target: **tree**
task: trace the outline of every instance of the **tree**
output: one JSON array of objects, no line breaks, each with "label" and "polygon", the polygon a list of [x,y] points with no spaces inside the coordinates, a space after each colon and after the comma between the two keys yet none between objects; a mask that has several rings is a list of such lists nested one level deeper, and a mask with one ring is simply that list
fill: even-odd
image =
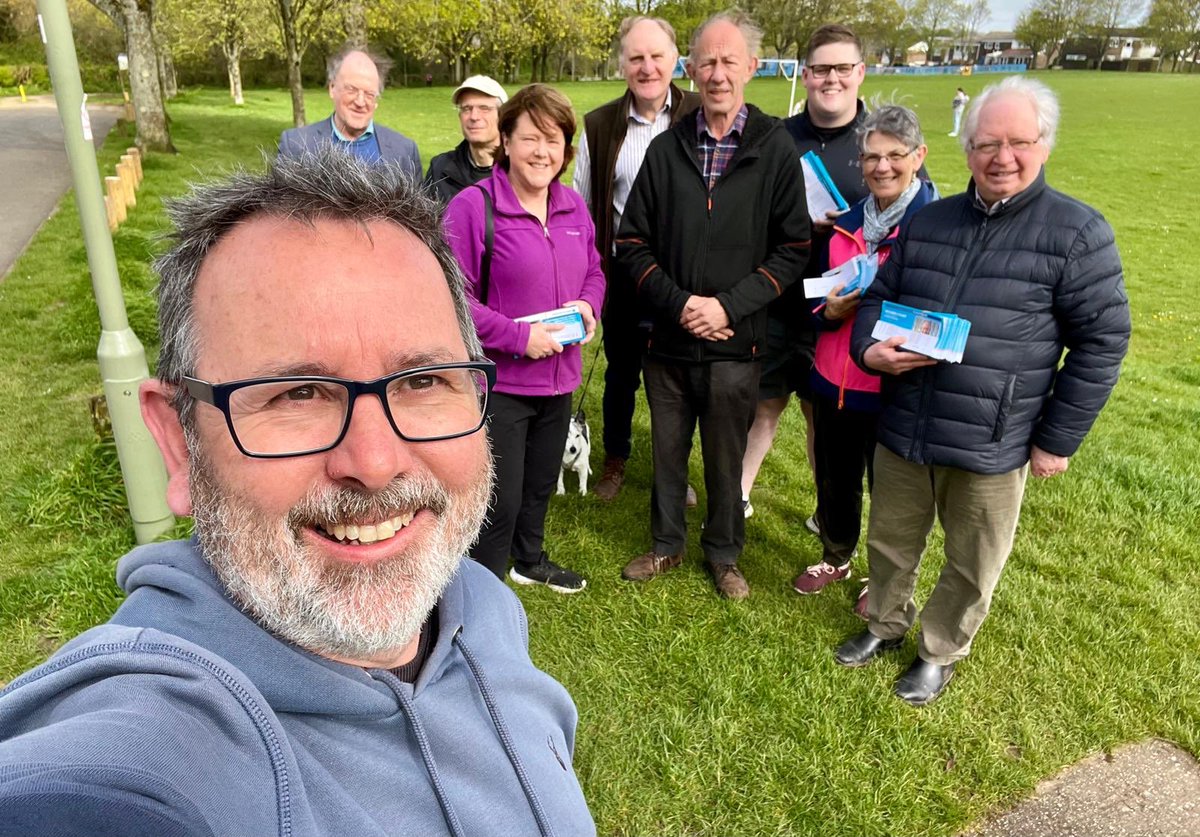
[{"label": "tree", "polygon": [[366,50],[368,46],[368,39],[366,5],[366,0],[342,0],[342,21],[346,36],[345,47],[353,49]]},{"label": "tree", "polygon": [[963,3],[958,0],[917,0],[910,11],[908,24],[918,40],[926,43],[928,56],[932,59],[935,53],[935,44],[938,38],[954,33],[953,25],[964,17]]},{"label": "tree", "polygon": [[[445,60],[455,81],[462,81],[470,63],[483,50],[484,24],[488,17],[488,0],[382,0],[370,9],[368,16],[373,28],[392,33],[408,52],[427,60],[438,58]],[[513,13],[528,16],[526,4],[514,4]]]},{"label": "tree", "polygon": [[1194,56],[1200,49],[1200,0],[1153,0],[1146,25],[1155,38],[1164,58],[1172,59],[1172,71],[1177,70],[1180,59],[1187,56]]},{"label": "tree", "polygon": [[160,0],[160,34],[181,56],[204,57],[219,49],[225,64],[231,97],[236,105],[244,104],[241,76],[241,62],[243,58],[253,58],[267,52],[273,41],[271,34],[271,0]]},{"label": "tree", "polygon": [[294,126],[300,127],[306,124],[303,82],[301,70],[304,53],[321,32],[327,13],[334,4],[335,0],[277,0],[275,14],[284,50],[292,103]]},{"label": "tree", "polygon": [[961,13],[958,37],[963,49],[963,54],[969,61],[974,60],[974,55],[970,54],[971,46],[975,41],[981,27],[987,22],[991,15],[989,0],[968,0],[961,5]]},{"label": "tree", "polygon": [[1068,38],[1087,34],[1090,21],[1094,18],[1094,0],[1035,0],[1018,18],[1014,33],[1017,39],[1034,51],[1034,56],[1044,49],[1047,55],[1047,67],[1056,63],[1061,59],[1062,46]]},{"label": "tree", "polygon": [[154,11],[153,0],[89,0],[93,5],[109,17],[124,34],[128,58],[131,95],[136,117],[136,145],[144,151],[175,152],[170,135],[160,82],[157,51],[153,26]]}]

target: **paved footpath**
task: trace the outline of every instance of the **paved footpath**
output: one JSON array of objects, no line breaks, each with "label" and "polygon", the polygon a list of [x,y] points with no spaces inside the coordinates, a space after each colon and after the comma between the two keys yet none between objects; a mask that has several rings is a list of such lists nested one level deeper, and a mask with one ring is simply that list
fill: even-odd
[{"label": "paved footpath", "polygon": [[1040,783],[1032,797],[963,837],[1195,837],[1200,834],[1200,763],[1187,752],[1166,741],[1153,739],[1118,748],[1111,754],[1097,754],[1065,769],[1062,773]]},{"label": "paved footpath", "polygon": [[[33,96],[25,104],[17,97],[0,98],[0,238],[0,282],[43,222],[52,214],[60,199],[71,185],[71,177],[62,131],[53,96]],[[99,146],[116,121],[121,109],[116,106],[91,106],[89,112],[95,144]]]}]

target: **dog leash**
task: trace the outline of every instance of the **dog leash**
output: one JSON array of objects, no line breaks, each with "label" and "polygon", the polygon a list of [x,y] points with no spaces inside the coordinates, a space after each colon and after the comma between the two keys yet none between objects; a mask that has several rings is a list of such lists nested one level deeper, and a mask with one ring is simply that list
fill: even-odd
[{"label": "dog leash", "polygon": [[584,404],[596,366],[598,359],[604,340],[603,332],[594,352],[590,363],[588,372],[583,386],[579,391],[577,405],[572,415],[582,421],[586,421],[586,417],[584,409]]}]

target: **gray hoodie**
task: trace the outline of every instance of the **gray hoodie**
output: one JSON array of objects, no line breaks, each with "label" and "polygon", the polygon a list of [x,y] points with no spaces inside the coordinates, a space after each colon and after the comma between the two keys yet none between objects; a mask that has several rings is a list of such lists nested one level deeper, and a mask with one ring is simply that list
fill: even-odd
[{"label": "gray hoodie", "polygon": [[139,547],[120,561],[117,580],[130,595],[109,623],[78,636],[44,664],[13,681],[0,695],[0,834],[149,835],[591,835],[596,831],[572,767],[577,711],[563,687],[533,665],[528,655],[526,618],[517,598],[483,567],[465,559],[439,603],[437,640],[415,684],[405,684],[388,671],[367,670],[323,659],[273,637],[244,614],[225,594],[192,541]]}]

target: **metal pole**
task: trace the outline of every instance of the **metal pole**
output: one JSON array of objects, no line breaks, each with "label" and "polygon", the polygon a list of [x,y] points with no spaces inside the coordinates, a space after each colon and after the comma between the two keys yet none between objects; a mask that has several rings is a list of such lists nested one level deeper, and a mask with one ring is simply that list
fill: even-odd
[{"label": "metal pole", "polygon": [[143,346],[128,324],[111,235],[108,229],[100,179],[85,102],[66,0],[38,0],[39,21],[58,112],[61,120],[102,330],[97,355],[137,542],[145,543],[171,528],[175,520],[166,503],[166,473],[160,454],[141,417],[138,398],[139,384],[148,378],[148,367]]}]

